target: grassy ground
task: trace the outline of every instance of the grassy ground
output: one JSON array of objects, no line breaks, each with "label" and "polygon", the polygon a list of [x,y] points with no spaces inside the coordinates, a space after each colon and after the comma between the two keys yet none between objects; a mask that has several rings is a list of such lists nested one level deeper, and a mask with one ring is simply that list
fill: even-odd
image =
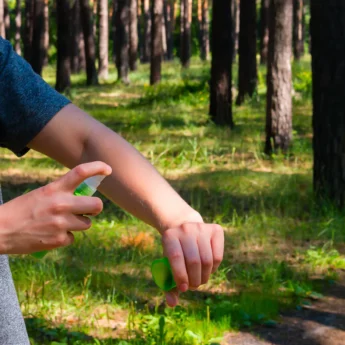
[{"label": "grassy ground", "polygon": [[[194,60],[189,71],[181,71],[178,62],[163,65],[163,83],[154,89],[148,86],[148,66],[141,66],[138,72],[131,74],[131,86],[115,84],[116,73],[112,70],[110,81],[96,87],[84,87],[84,77],[75,75],[69,96],[75,103],[101,121],[121,134],[149,158],[172,184],[207,220],[222,223],[226,232],[226,245],[224,263],[208,284],[196,292],[183,294],[181,306],[172,310],[166,308],[163,297],[151,280],[149,269],[152,260],[161,256],[159,237],[156,232],[105,200],[105,212],[96,218],[87,238],[79,237],[73,246],[53,252],[41,262],[27,256],[10,258],[21,304],[33,344],[203,344],[220,343],[224,332],[258,324],[273,325],[279,318],[279,310],[298,307],[321,295],[323,287],[337,278],[336,269],[345,268],[345,260],[342,256],[345,233],[342,228],[344,216],[329,205],[315,205],[312,194],[311,93],[310,60],[306,60],[293,66],[294,82],[294,144],[289,156],[266,157],[262,154],[265,119],[265,70],[260,68],[258,93],[242,107],[234,107],[235,129],[217,128],[208,121],[208,66]],[[62,166],[36,153],[30,152],[25,159],[18,159],[5,150],[0,150],[1,177],[5,200],[47,183],[66,171]],[[54,71],[48,68],[44,79],[54,84]]]}]

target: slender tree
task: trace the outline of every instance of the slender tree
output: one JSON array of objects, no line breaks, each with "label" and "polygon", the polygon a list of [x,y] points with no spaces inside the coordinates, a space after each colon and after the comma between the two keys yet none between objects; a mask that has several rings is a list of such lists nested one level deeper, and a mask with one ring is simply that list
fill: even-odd
[{"label": "slender tree", "polygon": [[45,66],[48,64],[48,60],[49,42],[50,39],[49,34],[49,0],[44,0],[44,55],[45,53],[44,60],[44,64]]},{"label": "slender tree", "polygon": [[233,46],[232,41],[232,29],[231,2],[235,0],[213,0],[212,29],[211,47],[212,51],[211,73],[210,88],[210,113],[212,121],[219,125],[225,125],[233,127],[232,108],[232,98],[231,93],[232,75],[231,71],[232,59],[232,50]]},{"label": "slender tree", "polygon": [[345,202],[345,142],[344,138],[345,128],[345,71],[344,67],[345,55],[345,38],[344,34],[345,26],[345,3],[341,0],[335,1],[322,0],[318,1],[311,1],[311,18],[312,52],[313,94],[313,138],[314,160],[313,174],[315,191],[320,198],[332,202],[343,209]]},{"label": "slender tree", "polygon": [[96,49],[93,31],[92,11],[89,5],[89,0],[80,0],[81,20],[83,32],[85,49],[86,68],[87,80],[87,85],[98,85],[98,78],[97,71],[95,66],[96,54]]},{"label": "slender tree", "polygon": [[117,0],[113,0],[112,7],[111,26],[112,45],[112,56],[114,63],[116,60],[116,22],[117,4]]},{"label": "slender tree", "polygon": [[4,0],[4,19],[5,31],[5,35],[7,39],[10,39],[10,29],[11,25],[10,18],[10,14],[9,10],[8,1],[6,0]]},{"label": "slender tree", "polygon": [[129,0],[118,0],[117,4],[116,21],[115,19],[116,29],[116,65],[118,73],[118,79],[126,84],[129,83],[128,75],[129,65],[129,4]]},{"label": "slender tree", "polygon": [[31,62],[32,48],[33,31],[34,15],[34,1],[36,0],[25,0],[25,8],[24,19],[25,17],[24,32],[23,38],[24,46],[24,58],[29,62]]},{"label": "slender tree", "polygon": [[47,53],[45,49],[45,20],[44,16],[45,2],[44,0],[35,0],[34,9],[34,20],[33,27],[32,46],[32,50],[30,63],[31,63],[33,69],[37,74],[42,75],[42,73],[45,57]]},{"label": "slender tree", "polygon": [[163,52],[162,36],[162,32],[163,20],[162,22],[163,14],[163,0],[153,0],[151,8],[152,14],[152,27],[151,50],[151,65],[150,84],[153,85],[157,83],[161,80],[161,64]]},{"label": "slender tree", "polygon": [[190,64],[191,52],[191,23],[192,13],[191,8],[192,0],[181,0],[181,50],[180,57],[183,68],[188,68]]},{"label": "slender tree", "polygon": [[303,0],[294,0],[293,5],[293,14],[294,12],[293,19],[293,47],[294,57],[297,61],[301,58],[304,53],[304,23],[303,25],[304,19],[304,7]]},{"label": "slender tree", "polygon": [[79,0],[75,0],[73,4],[72,3],[71,16],[73,24],[71,28],[71,51],[70,55],[71,59],[70,64],[71,69],[71,73],[77,73],[80,71],[79,60],[79,44],[81,28],[80,21],[80,9]]},{"label": "slender tree", "polygon": [[144,29],[144,40],[143,47],[144,45],[143,58],[143,63],[148,62],[150,61],[151,41],[151,18],[150,5],[150,1],[148,0],[143,0],[144,10],[144,20],[145,24]]},{"label": "slender tree", "polygon": [[99,0],[99,67],[98,74],[100,78],[107,79],[108,77],[108,53],[109,47],[108,45],[109,37],[108,18],[109,20],[108,11],[108,0]]},{"label": "slender tree", "polygon": [[256,0],[240,0],[240,26],[239,49],[239,72],[238,94],[236,102],[237,105],[241,105],[244,101],[246,96],[252,97],[257,85],[257,72],[256,49]]},{"label": "slender tree", "polygon": [[269,34],[269,23],[270,5],[270,1],[272,0],[261,0],[260,17],[260,62],[262,65],[266,65],[267,63],[268,50]]},{"label": "slender tree", "polygon": [[174,35],[173,37],[174,29],[174,0],[164,0],[164,11],[166,30],[167,51],[167,60],[172,60],[173,58],[174,42]]},{"label": "slender tree", "polygon": [[21,8],[21,0],[16,0],[15,15],[15,49],[16,53],[20,55],[22,54],[21,47],[21,27],[22,23]]},{"label": "slender tree", "polygon": [[200,55],[202,60],[207,60],[209,57],[209,15],[208,0],[199,0],[201,4],[201,15],[200,13],[201,21],[200,29],[201,43],[201,50]]},{"label": "slender tree", "polygon": [[4,0],[0,0],[0,36],[4,38],[5,38],[5,30],[4,13]]},{"label": "slender tree", "polygon": [[69,88],[71,84],[70,79],[70,59],[71,27],[72,23],[71,16],[71,4],[69,0],[59,0],[56,2],[57,24],[57,62],[56,83],[55,87],[57,91],[62,92]]},{"label": "slender tree", "polygon": [[232,50],[233,52],[233,63],[234,61],[235,63],[238,52],[239,46],[239,42],[240,22],[240,0],[233,0],[231,4],[232,25],[232,34],[233,38],[232,42],[233,46]]},{"label": "slender tree", "polygon": [[138,12],[138,4],[137,0],[129,0],[130,4],[129,5],[130,10],[129,23],[129,64],[130,70],[134,71],[137,70],[137,66],[138,44],[138,16],[137,18]]},{"label": "slender tree", "polygon": [[270,23],[270,30],[268,63],[267,84],[267,102],[266,125],[266,140],[265,151],[268,155],[274,150],[280,150],[285,153],[288,150],[292,136],[292,100],[291,96],[292,86],[291,73],[292,35],[292,24],[293,0],[272,0],[271,6]]}]

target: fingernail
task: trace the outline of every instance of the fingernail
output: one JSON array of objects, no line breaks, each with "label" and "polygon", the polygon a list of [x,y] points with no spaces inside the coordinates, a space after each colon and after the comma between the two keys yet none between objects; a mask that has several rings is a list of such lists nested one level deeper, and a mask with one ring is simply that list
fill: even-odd
[{"label": "fingernail", "polygon": [[185,283],[184,283],[179,286],[179,290],[182,292],[186,292],[188,289],[188,285]]}]

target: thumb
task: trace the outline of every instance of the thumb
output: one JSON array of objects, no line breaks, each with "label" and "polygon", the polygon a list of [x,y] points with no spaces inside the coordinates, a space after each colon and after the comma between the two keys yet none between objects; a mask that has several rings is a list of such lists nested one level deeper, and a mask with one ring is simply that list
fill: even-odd
[{"label": "thumb", "polygon": [[84,180],[90,177],[98,175],[103,175],[107,176],[111,174],[112,170],[110,166],[100,161],[85,163],[77,166],[70,171],[65,175],[52,184],[59,190],[69,191],[73,192]]}]

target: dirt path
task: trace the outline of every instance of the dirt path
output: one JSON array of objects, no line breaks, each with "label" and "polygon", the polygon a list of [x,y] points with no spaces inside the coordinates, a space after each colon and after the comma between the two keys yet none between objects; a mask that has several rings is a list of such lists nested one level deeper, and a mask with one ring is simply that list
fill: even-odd
[{"label": "dirt path", "polygon": [[287,313],[283,314],[279,324],[274,328],[262,328],[256,329],[249,333],[242,332],[237,334],[228,334],[225,339],[227,345],[325,345],[345,345],[345,274],[343,274],[339,282],[329,289],[325,297],[300,311]]}]

